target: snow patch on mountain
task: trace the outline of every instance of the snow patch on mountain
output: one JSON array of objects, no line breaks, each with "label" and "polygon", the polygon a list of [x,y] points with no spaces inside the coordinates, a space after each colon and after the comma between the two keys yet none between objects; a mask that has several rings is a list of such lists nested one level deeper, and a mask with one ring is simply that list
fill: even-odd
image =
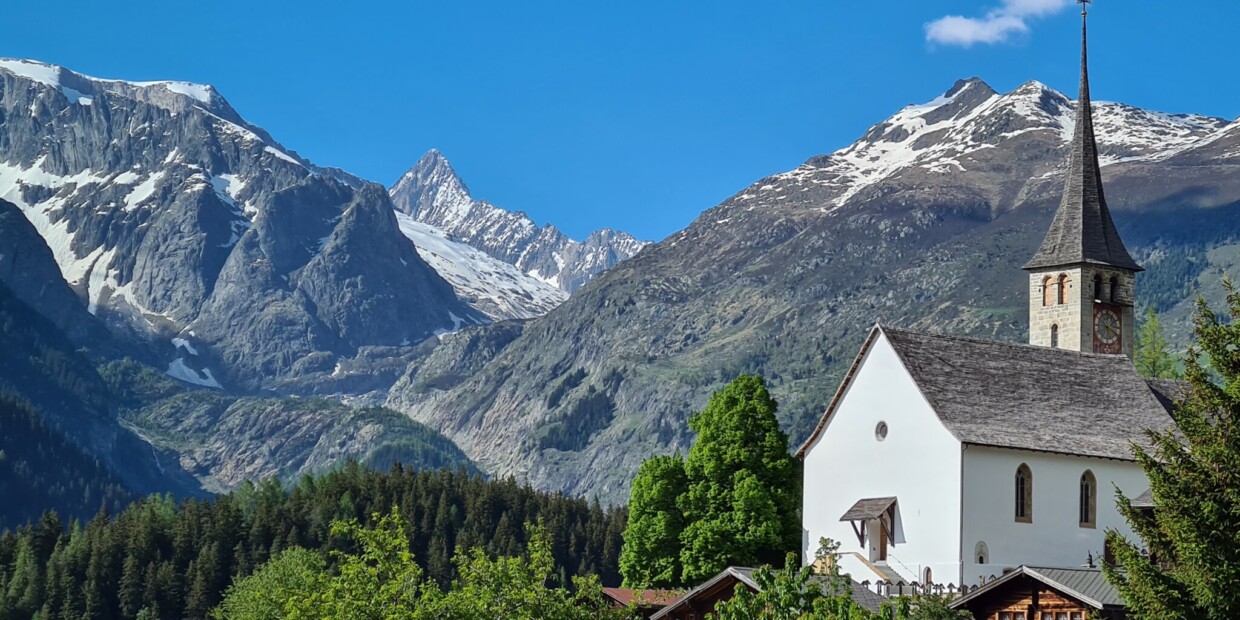
[{"label": "snow patch on mountain", "polygon": [[596,274],[635,254],[648,244],[625,233],[605,229],[594,233],[584,242],[573,240],[551,225],[540,227],[524,213],[507,211],[488,202],[474,199],[447,159],[438,150],[430,150],[389,191],[396,208],[415,220],[442,230],[450,238],[473,247],[496,259],[511,265],[532,278],[572,293]]},{"label": "snow patch on mountain", "polygon": [[401,232],[412,241],[420,256],[438,273],[453,286],[459,296],[492,319],[532,318],[546,313],[567,299],[568,293],[521,272],[514,266],[496,259],[473,247],[453,240],[440,228],[417,221],[405,213],[397,212],[397,219]]},{"label": "snow patch on mountain", "polygon": [[220,389],[221,386],[211,373],[210,369],[203,369],[199,371],[192,368],[185,362],[184,358],[178,358],[169,364],[166,374],[172,377],[191,384],[206,387]]},{"label": "snow patch on mountain", "polygon": [[[951,90],[927,103],[907,106],[885,121],[871,128],[860,140],[825,157],[815,158],[794,170],[758,183],[737,196],[737,200],[751,199],[765,193],[788,191],[786,180],[801,186],[803,191],[812,186],[828,191],[831,196],[824,207],[828,212],[840,207],[868,188],[894,176],[918,169],[930,175],[947,175],[969,171],[970,155],[1026,135],[1066,146],[1075,131],[1075,101],[1039,82],[1031,81],[1004,95],[996,92],[977,78],[958,82]],[[1161,160],[1190,147],[1230,124],[1224,119],[1188,114],[1171,114],[1145,110],[1118,103],[1094,102],[1094,116],[1101,161],[1105,165],[1123,162]]]}]

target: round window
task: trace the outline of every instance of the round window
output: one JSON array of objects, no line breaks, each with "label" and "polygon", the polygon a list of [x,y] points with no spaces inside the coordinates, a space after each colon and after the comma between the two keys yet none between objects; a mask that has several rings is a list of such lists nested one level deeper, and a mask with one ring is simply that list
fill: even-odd
[{"label": "round window", "polygon": [[878,441],[882,441],[886,439],[888,434],[888,426],[886,422],[879,422],[875,430],[875,435]]}]

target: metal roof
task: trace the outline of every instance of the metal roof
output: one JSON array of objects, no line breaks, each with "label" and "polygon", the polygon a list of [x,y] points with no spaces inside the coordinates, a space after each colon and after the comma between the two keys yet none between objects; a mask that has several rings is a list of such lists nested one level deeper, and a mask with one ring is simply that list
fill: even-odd
[{"label": "metal roof", "polygon": [[1096,609],[1107,607],[1122,607],[1127,606],[1116,588],[1108,582],[1100,569],[1093,568],[1039,567],[1022,566],[998,578],[955,600],[951,604],[952,609],[960,609],[972,601],[1022,576],[1033,579],[1071,598],[1075,599]]}]

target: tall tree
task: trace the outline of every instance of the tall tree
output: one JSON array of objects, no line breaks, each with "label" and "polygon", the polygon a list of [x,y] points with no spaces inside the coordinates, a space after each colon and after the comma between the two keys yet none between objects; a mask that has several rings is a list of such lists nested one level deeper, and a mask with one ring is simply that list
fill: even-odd
[{"label": "tall tree", "polygon": [[635,588],[674,586],[680,584],[682,571],[679,547],[679,537],[685,526],[685,517],[678,504],[679,498],[688,490],[684,462],[680,456],[658,456],[644,461],[633,482],[629,506],[629,520],[623,535],[624,545],[619,558],[620,569],[626,587]]},{"label": "tall tree", "polygon": [[1178,360],[1171,352],[1158,315],[1150,307],[1143,322],[1138,331],[1134,349],[1133,360],[1138,372],[1144,376],[1152,378],[1179,379]]},{"label": "tall tree", "polygon": [[786,553],[797,548],[800,541],[800,472],[788,449],[788,437],[780,430],[776,417],[777,403],[769,393],[761,376],[742,375],[714,395],[704,410],[690,418],[689,426],[698,436],[685,462],[687,492],[681,496],[680,506],[688,521],[681,537],[682,580],[692,583],[714,574],[730,565],[759,565],[780,563]]},{"label": "tall tree", "polygon": [[1148,477],[1155,506],[1153,512],[1134,508],[1122,494],[1118,495],[1119,509],[1145,544],[1146,552],[1113,530],[1106,536],[1118,563],[1103,569],[1128,602],[1131,618],[1174,620],[1205,619],[1230,619],[1240,617],[1240,293],[1230,281],[1224,281],[1229,318],[1220,318],[1199,298],[1195,321],[1195,341],[1185,359],[1187,387],[1172,414],[1176,428],[1148,432],[1151,447],[1134,446],[1135,456]]}]

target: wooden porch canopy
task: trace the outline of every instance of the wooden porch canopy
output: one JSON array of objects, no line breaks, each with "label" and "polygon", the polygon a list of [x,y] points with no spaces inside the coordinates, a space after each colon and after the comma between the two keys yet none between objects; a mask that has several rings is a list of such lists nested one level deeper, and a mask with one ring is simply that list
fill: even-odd
[{"label": "wooden porch canopy", "polygon": [[859,499],[840,519],[841,522],[850,522],[858,538],[860,545],[865,546],[866,530],[864,524],[868,521],[885,517],[885,530],[888,538],[888,542],[894,544],[894,524],[896,497]]}]

